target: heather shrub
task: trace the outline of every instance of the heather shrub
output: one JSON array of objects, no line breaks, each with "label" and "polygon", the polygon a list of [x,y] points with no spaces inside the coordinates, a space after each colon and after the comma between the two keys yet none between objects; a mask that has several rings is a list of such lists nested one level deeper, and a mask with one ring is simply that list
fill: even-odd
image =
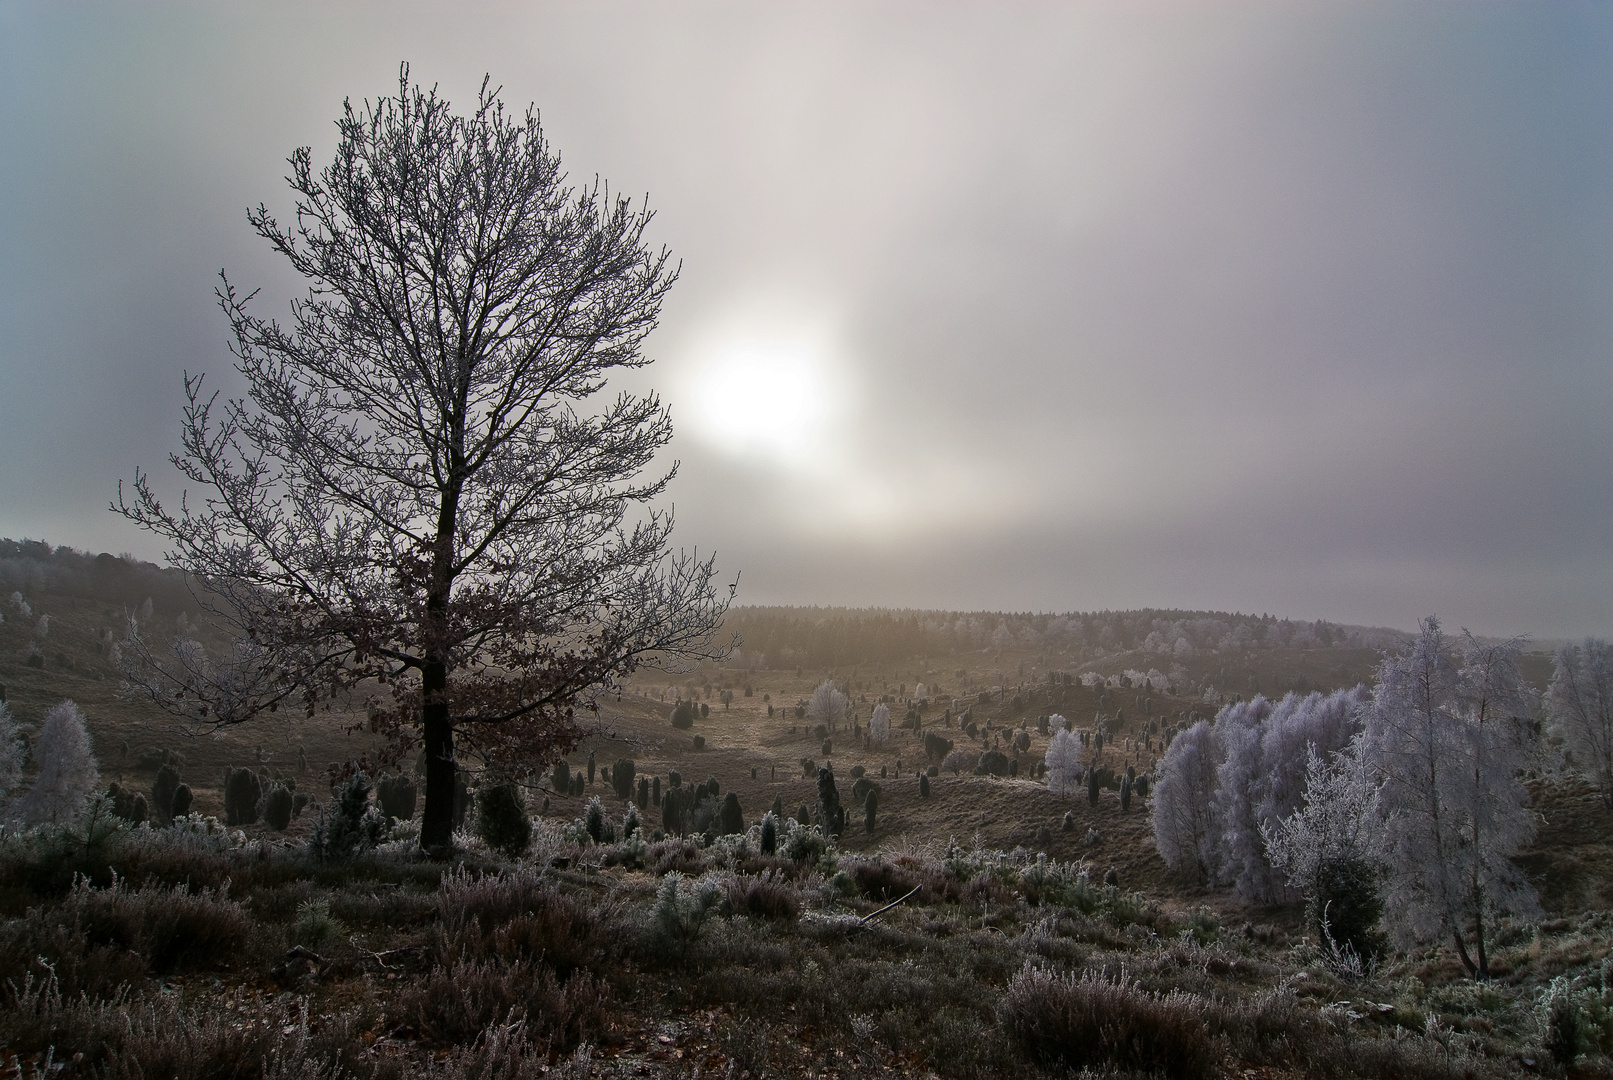
[{"label": "heather shrub", "polygon": [[860,894],[874,900],[888,902],[907,894],[919,883],[912,871],[879,858],[849,860],[842,864]]},{"label": "heather shrub", "polygon": [[190,891],[183,885],[130,890],[120,878],[106,888],[97,888],[81,876],[53,917],[72,929],[90,945],[113,946],[141,954],[152,971],[159,974],[211,965],[242,950],[253,938],[253,926],[243,906],[228,897],[227,889]]},{"label": "heather shrub", "polygon": [[1021,1047],[1039,1059],[1071,1068],[1114,1068],[1186,1078],[1214,1076],[1217,1057],[1203,1018],[1202,1001],[1179,992],[1163,995],[1146,992],[1127,978],[1113,979],[1104,974],[1061,975],[1027,966],[1010,982],[998,1015],[1003,1028]]},{"label": "heather shrub", "polygon": [[610,939],[607,916],[574,895],[562,891],[527,871],[477,877],[462,868],[444,878],[437,889],[436,909],[440,935],[439,959],[444,963],[502,956],[541,959],[564,979],[579,968],[597,969],[608,954]]},{"label": "heather shrub", "polygon": [[799,916],[801,908],[800,894],[793,886],[784,881],[778,871],[770,870],[758,875],[733,876],[724,883],[727,909],[730,914],[749,916],[757,918],[793,920]]},{"label": "heather shrub", "polygon": [[609,998],[608,987],[584,971],[562,984],[551,969],[527,960],[509,962],[495,958],[482,961],[463,961],[435,968],[424,980],[411,984],[395,1003],[396,1019],[413,1024],[428,1040],[445,1045],[473,1044],[491,1025],[524,1026],[531,1034],[549,1037],[560,1043],[573,1043],[603,1025]]}]

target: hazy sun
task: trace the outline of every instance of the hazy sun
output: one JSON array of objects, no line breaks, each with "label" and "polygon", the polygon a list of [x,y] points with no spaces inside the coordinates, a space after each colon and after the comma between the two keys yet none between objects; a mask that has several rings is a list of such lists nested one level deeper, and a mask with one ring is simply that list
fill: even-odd
[{"label": "hazy sun", "polygon": [[836,416],[836,396],[825,363],[814,347],[802,342],[776,341],[772,342],[737,342],[715,351],[699,371],[693,390],[694,419],[702,436],[735,454],[761,454],[796,464],[821,451]]}]

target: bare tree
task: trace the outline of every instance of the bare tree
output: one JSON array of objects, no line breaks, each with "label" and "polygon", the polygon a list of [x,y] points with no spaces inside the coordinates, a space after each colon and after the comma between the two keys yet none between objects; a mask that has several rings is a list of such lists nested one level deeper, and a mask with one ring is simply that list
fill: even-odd
[{"label": "bare tree", "polygon": [[509,773],[538,770],[576,743],[576,714],[643,662],[707,652],[725,604],[712,589],[713,562],[670,553],[671,515],[648,509],[673,472],[644,474],[671,436],[670,418],[654,395],[595,401],[611,372],[649,364],[642,348],[677,272],[667,253],[648,247],[649,212],[599,187],[571,188],[532,111],[511,117],[485,80],[473,112],[457,116],[441,96],[412,84],[404,67],[396,96],[344,108],[334,162],[316,173],[306,146],[290,157],[296,223],[284,226],[260,205],[248,221],[310,286],[286,325],[258,316],[226,278],[219,291],[245,396],[223,401],[188,374],[181,453],[171,459],[206,501],[166,508],[142,471],[113,508],[169,541],[168,559],[198,578],[217,626],[238,644],[213,659],[192,640],[173,652],[133,635],[137,691],[201,724],[235,724],[288,704],[324,710],[347,688],[363,687],[372,730],[388,733],[395,757],[423,742],[427,772],[421,846],[433,850],[450,844],[456,755],[473,754]]},{"label": "bare tree", "polygon": [[1613,810],[1613,650],[1606,641],[1588,637],[1581,645],[1563,644],[1556,653],[1556,669],[1546,697],[1548,721],[1554,733],[1563,738],[1572,755],[1575,766],[1600,789],[1604,802]]}]

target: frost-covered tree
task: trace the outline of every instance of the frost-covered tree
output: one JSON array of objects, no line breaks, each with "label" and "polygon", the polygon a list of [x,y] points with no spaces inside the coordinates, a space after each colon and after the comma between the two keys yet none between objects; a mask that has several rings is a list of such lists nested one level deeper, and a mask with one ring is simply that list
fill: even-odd
[{"label": "frost-covered tree", "polygon": [[509,112],[487,82],[468,113],[410,80],[404,68],[396,93],[345,108],[332,164],[319,170],[306,146],[289,159],[294,221],[282,222],[261,205],[248,221],[308,287],[285,321],[268,318],[226,280],[219,290],[241,389],[237,397],[213,395],[198,374],[186,377],[182,450],[172,460],[192,487],[189,499],[163,499],[144,470],[118,495],[117,510],[166,539],[168,560],[207,589],[205,620],[242,649],[171,657],[167,642],[136,637],[125,645],[131,688],[202,727],[235,724],[289,705],[323,713],[358,688],[392,759],[425,751],[421,848],[450,848],[461,759],[469,756],[512,776],[547,768],[581,738],[580,717],[640,666],[723,654],[711,641],[726,604],[715,591],[713,563],[671,552],[672,517],[654,507],[673,475],[655,468],[672,433],[669,414],[655,395],[605,394],[611,378],[648,365],[645,346],[676,276],[676,263],[649,242],[651,214],[599,185],[573,187],[534,110]]},{"label": "frost-covered tree", "polygon": [[1060,727],[1050,740],[1044,759],[1046,766],[1049,789],[1062,796],[1077,790],[1083,773],[1080,739],[1070,731]]},{"label": "frost-covered tree", "polygon": [[890,734],[890,711],[886,704],[881,703],[874,708],[869,721],[869,734],[871,739],[875,744],[882,745],[887,742]]},{"label": "frost-covered tree", "polygon": [[818,724],[823,724],[832,728],[844,720],[847,713],[848,699],[834,685],[832,681],[826,680],[815,689],[807,707],[807,718]]},{"label": "frost-covered tree", "polygon": [[1378,892],[1380,854],[1383,836],[1378,815],[1378,788],[1362,756],[1360,735],[1348,748],[1324,758],[1314,743],[1308,744],[1303,805],[1271,827],[1261,825],[1270,864],[1306,899],[1308,925],[1336,951],[1351,950],[1359,959],[1375,954],[1381,941],[1375,928],[1383,907]]},{"label": "frost-covered tree", "polygon": [[1547,719],[1553,733],[1563,739],[1572,756],[1573,763],[1600,791],[1607,806],[1613,810],[1613,650],[1605,640],[1588,638],[1580,645],[1565,644],[1557,650],[1555,673],[1546,695]]},{"label": "frost-covered tree", "polygon": [[1386,918],[1393,936],[1402,944],[1447,938],[1472,977],[1489,976],[1485,926],[1501,913],[1531,914],[1537,907],[1536,895],[1511,857],[1533,836],[1534,822],[1519,774],[1534,751],[1526,718],[1533,708],[1533,695],[1517,671],[1518,640],[1486,645],[1466,633],[1460,642],[1451,643],[1433,617],[1426,619],[1408,656],[1384,658],[1367,717],[1366,754],[1380,781],[1380,808],[1385,830]]},{"label": "frost-covered tree", "polygon": [[1216,817],[1217,870],[1222,879],[1232,883],[1246,902],[1272,904],[1289,900],[1285,877],[1269,861],[1263,834],[1300,807],[1305,787],[1309,748],[1313,747],[1325,758],[1344,749],[1361,729],[1360,714],[1370,698],[1365,686],[1330,694],[1288,695],[1274,704],[1262,697],[1223,708],[1214,726],[1222,757],[1213,805]]},{"label": "frost-covered tree", "polygon": [[1072,726],[1068,720],[1060,714],[1055,714],[1048,716],[1048,729],[1050,733],[1055,733],[1062,730],[1070,729]]},{"label": "frost-covered tree", "polygon": [[67,700],[46,712],[34,753],[38,770],[30,790],[17,802],[17,816],[27,825],[62,824],[72,820],[99,783],[99,774],[83,716],[74,702]]},{"label": "frost-covered tree", "polygon": [[1215,823],[1212,805],[1219,759],[1215,736],[1211,724],[1202,720],[1175,738],[1160,765],[1151,803],[1151,823],[1157,849],[1171,869],[1188,871],[1203,879],[1211,876],[1215,863]]},{"label": "frost-covered tree", "polygon": [[0,700],[0,821],[8,820],[10,807],[19,789],[26,748],[22,733],[12,717],[8,705]]},{"label": "frost-covered tree", "polygon": [[1328,863],[1377,861],[1383,836],[1377,819],[1378,787],[1362,755],[1359,738],[1343,751],[1325,756],[1312,744],[1308,745],[1302,806],[1262,832],[1271,862],[1292,886],[1309,896],[1317,885],[1321,868]]}]

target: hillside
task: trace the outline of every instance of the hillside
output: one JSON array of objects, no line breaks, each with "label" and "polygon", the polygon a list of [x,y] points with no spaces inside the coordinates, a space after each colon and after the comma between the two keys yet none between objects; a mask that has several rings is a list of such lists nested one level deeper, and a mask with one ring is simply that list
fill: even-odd
[{"label": "hillside", "polygon": [[[333,810],[326,770],[376,748],[350,709],[195,735],[118,698],[115,643],[129,612],[157,627],[193,628],[201,612],[178,575],[108,557],[15,544],[0,548],[0,682],[17,717],[28,725],[64,696],[85,708],[104,776],[145,791],[165,750],[197,794],[196,810],[221,817],[223,769],[243,765],[292,780],[316,802],[282,834],[264,825],[126,831],[97,842],[0,836],[1,1038],[21,1076],[67,1060],[63,1075],[312,1075],[338,1061],[350,1075],[540,1076],[1060,1076],[1086,1066],[1096,1075],[1449,1077],[1554,1074],[1551,988],[1576,1011],[1573,1075],[1606,1075],[1613,1038],[1606,958],[1613,954],[1613,820],[1597,795],[1574,781],[1531,780],[1541,832],[1519,861],[1541,893],[1543,922],[1503,921],[1492,940],[1493,982],[1474,985],[1441,950],[1395,955],[1364,976],[1341,970],[1306,940],[1298,908],[1258,909],[1169,872],[1154,847],[1145,797],[1123,810],[1116,789],[1058,795],[1031,777],[1047,746],[1050,713],[1107,737],[1097,764],[1150,775],[1166,737],[1240,694],[1326,690],[1371,680],[1381,631],[1310,625],[1302,643],[1278,619],[1175,612],[1051,616],[736,609],[729,625],[743,640],[728,664],[673,675],[646,669],[608,701],[567,765],[593,780],[562,794],[547,770],[529,779],[534,836],[515,860],[466,835],[448,866],[418,856],[413,821],[397,822],[368,854],[317,857],[305,846]],[[708,781],[739,800],[747,837],[662,837],[657,800],[643,807],[644,834],[622,838],[628,805],[610,791],[605,772],[625,759],[660,790]],[[847,804],[857,769],[879,790],[873,828],[854,811],[837,846],[787,823],[776,854],[762,853],[756,821],[774,804],[788,817],[817,803],[817,765],[831,764]],[[819,733],[801,712],[826,678],[849,695],[847,721]],[[974,752],[1000,749],[1014,776],[945,769],[937,737]],[[884,700],[894,725],[884,746],[866,737],[870,712]],[[581,826],[597,797],[608,834],[593,843]],[[706,707],[685,730],[669,723],[678,699]],[[140,1003],[125,1025],[101,1005],[115,999]],[[1189,645],[1156,651],[1173,627]],[[1529,677],[1542,682],[1550,663],[1535,655]]]}]

